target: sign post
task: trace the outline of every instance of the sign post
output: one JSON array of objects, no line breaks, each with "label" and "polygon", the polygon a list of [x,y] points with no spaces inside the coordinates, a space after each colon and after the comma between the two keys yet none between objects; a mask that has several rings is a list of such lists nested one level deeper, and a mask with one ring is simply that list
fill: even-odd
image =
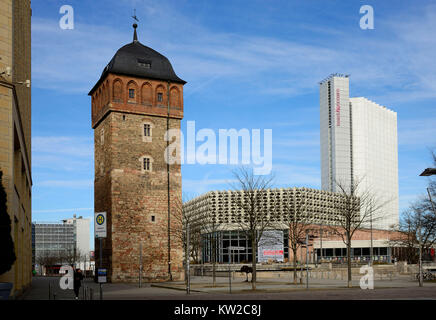
[{"label": "sign post", "polygon": [[106,212],[96,212],[94,219],[94,228],[95,238],[99,238],[99,267],[97,273],[97,278],[100,288],[100,300],[103,300],[102,283],[107,283],[107,269],[103,269],[102,261],[103,259],[103,252],[102,239],[107,237],[107,229],[106,216],[107,218]]}]

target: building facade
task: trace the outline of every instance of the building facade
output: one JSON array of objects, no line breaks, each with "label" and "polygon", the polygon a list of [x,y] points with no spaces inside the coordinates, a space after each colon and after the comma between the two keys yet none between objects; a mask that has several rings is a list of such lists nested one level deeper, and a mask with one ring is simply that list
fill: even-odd
[{"label": "building facade", "polygon": [[[345,244],[337,232],[344,233],[339,222],[340,216],[336,211],[348,201],[339,193],[307,188],[266,189],[260,206],[268,213],[267,218],[273,222],[266,231],[276,235],[271,237],[264,237],[266,243],[263,248],[259,245],[257,256],[257,262],[273,261],[284,262],[293,260],[293,255],[289,241],[289,221],[304,218],[305,231],[309,236],[308,253],[305,246],[298,245],[297,256],[297,261],[315,263],[328,261],[341,263],[346,261],[347,253]],[[200,261],[207,263],[214,261],[213,249],[215,250],[216,262],[221,263],[247,263],[252,261],[252,245],[239,222],[242,216],[238,207],[235,203],[235,199],[243,195],[242,191],[212,191],[184,203],[183,208],[186,221],[189,221],[193,235],[195,229],[200,230],[201,235],[200,248]],[[396,244],[390,241],[399,237],[400,233],[386,230],[361,228],[355,231],[351,244],[351,259],[356,262],[364,262],[370,260],[370,249],[373,248],[373,261],[390,263]],[[229,250],[229,247],[241,247],[241,250]],[[194,247],[196,237],[194,235],[193,239]],[[209,226],[213,223],[214,227]]]},{"label": "building facade", "polygon": [[[185,218],[191,222],[192,226],[201,229],[202,237],[201,249],[203,262],[211,262],[213,248],[211,244],[212,233],[215,233],[217,262],[228,262],[231,255],[234,262],[252,262],[252,249],[251,244],[239,222],[241,218],[240,210],[236,204],[235,199],[244,196],[243,191],[210,191],[201,196],[186,202],[183,206]],[[269,240],[271,246],[283,245],[282,259],[288,258],[288,221],[294,218],[295,213],[297,219],[303,216],[306,223],[317,225],[338,225],[340,217],[336,212],[345,199],[338,193],[307,188],[292,188],[270,189],[264,191],[261,204],[263,210],[268,211],[267,217],[271,222],[268,229],[282,235]],[[228,247],[244,247],[244,251],[230,252]],[[210,224],[215,224],[211,229]],[[199,220],[199,226],[195,225]]]},{"label": "building facade", "polygon": [[398,195],[398,153],[397,130],[397,113],[364,98],[350,98],[349,89],[349,77],[335,74],[322,81],[320,85],[320,135],[321,157],[321,175],[322,189],[337,192],[339,184],[350,190],[351,186],[359,185],[356,192],[358,196],[369,191],[376,198],[380,209],[372,224],[374,228],[389,229],[399,222]]},{"label": "building facade", "polygon": [[[180,133],[180,122],[183,117],[183,86],[186,82],[177,76],[167,58],[138,41],[135,23],[134,38],[132,42],[120,48],[105,68],[100,78],[89,94],[92,99],[92,126],[94,130],[95,160],[95,179],[94,190],[95,212],[107,212],[107,237],[103,239],[102,266],[108,270],[108,279],[113,282],[128,281],[137,281],[141,264],[143,281],[164,281],[183,277],[183,254],[182,245],[171,233],[181,215],[181,176],[180,161],[170,162],[165,160],[169,144],[165,137],[169,129]],[[96,266],[100,265],[99,257],[100,253],[99,241],[95,241]],[[180,154],[170,155],[180,160]]]},{"label": "building facade", "polygon": [[[387,263],[391,263],[393,259],[394,253],[400,248],[391,240],[397,239],[400,234],[399,232],[376,229],[365,229],[363,228],[355,231],[351,244],[350,259],[354,262],[361,263],[365,263],[369,262],[372,255],[372,260],[376,262]],[[341,237],[334,232],[333,228],[321,225],[310,225],[307,230],[312,237],[309,241],[309,247],[304,246],[297,248],[297,260],[306,263],[306,259],[310,263],[330,262],[337,263],[345,263],[347,260],[347,249],[345,244]],[[292,261],[292,250],[289,255]]]},{"label": "building facade", "polygon": [[36,268],[47,263],[43,260],[52,260],[53,264],[60,264],[64,261],[59,261],[63,255],[71,255],[75,251],[77,242],[75,226],[71,224],[55,222],[39,222],[33,223],[34,235],[33,233],[35,253],[34,259]]},{"label": "building facade", "polygon": [[0,282],[13,282],[12,297],[18,296],[31,284],[32,268],[31,215],[31,188],[32,184],[31,167],[31,92],[30,88],[31,72],[31,13],[30,0],[15,1],[11,0],[3,0],[0,5],[0,169],[3,173],[3,181],[7,196],[8,213],[12,222],[12,229],[11,233],[15,248],[16,260],[10,271],[0,276]]},{"label": "building facade", "polygon": [[72,225],[74,226],[76,242],[76,248],[77,252],[89,259],[90,255],[90,220],[79,216],[78,219],[74,213],[73,218],[64,220],[63,223],[67,225]]},{"label": "building facade", "polygon": [[69,264],[74,263],[79,269],[88,270],[91,261],[90,248],[90,221],[80,216],[77,218],[75,214],[73,218],[63,220],[62,223],[54,222],[38,222],[32,224],[32,234],[34,253],[33,261],[37,272],[42,273],[42,265],[56,265],[58,269],[62,264]]}]

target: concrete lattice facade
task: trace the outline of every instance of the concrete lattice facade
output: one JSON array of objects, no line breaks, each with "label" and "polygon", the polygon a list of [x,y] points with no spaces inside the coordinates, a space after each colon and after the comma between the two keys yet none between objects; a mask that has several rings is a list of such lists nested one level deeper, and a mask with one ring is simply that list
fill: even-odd
[{"label": "concrete lattice facade", "polygon": [[[31,171],[31,89],[21,83],[31,79],[31,15],[30,0],[15,1],[9,0],[2,0],[0,6],[0,74],[0,104],[0,168],[3,172],[3,181],[7,196],[7,205],[12,224],[12,236],[15,247],[16,260],[10,271],[0,276],[0,282],[12,282],[14,286],[11,295],[16,296],[23,292],[31,284],[32,268],[31,217],[31,188],[32,184]],[[3,73],[7,68],[11,68],[10,75]]]},{"label": "concrete lattice facade", "polygon": [[320,83],[320,130],[321,162],[321,177],[322,189],[337,192],[339,183],[350,191],[350,187],[358,185],[357,194],[358,196],[368,192],[375,196],[381,209],[372,227],[383,229],[390,229],[393,225],[398,224],[399,217],[398,204],[398,153],[397,130],[397,113],[364,98],[350,98],[349,91],[349,76],[337,75],[332,75]]},{"label": "concrete lattice facade", "polygon": [[[284,229],[288,228],[286,221],[296,212],[300,212],[306,217],[305,220],[314,224],[322,224],[337,225],[339,217],[337,213],[338,208],[344,200],[344,196],[338,193],[330,192],[307,188],[295,188],[268,189],[263,192],[261,205],[267,213],[267,219],[273,222],[270,228]],[[222,225],[224,230],[239,229],[240,210],[235,201],[236,198],[242,198],[244,195],[243,191],[210,191],[201,196],[186,202],[183,206],[186,216],[193,221],[201,220],[201,217],[207,216],[212,217],[217,225]],[[298,208],[303,208],[298,211]]]}]

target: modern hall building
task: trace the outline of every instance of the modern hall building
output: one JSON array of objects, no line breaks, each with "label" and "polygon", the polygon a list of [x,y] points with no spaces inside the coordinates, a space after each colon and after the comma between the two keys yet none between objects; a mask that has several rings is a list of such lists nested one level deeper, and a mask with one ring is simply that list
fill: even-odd
[{"label": "modern hall building", "polygon": [[377,217],[374,217],[373,228],[388,230],[398,223],[399,219],[398,188],[398,152],[397,129],[397,113],[365,98],[350,98],[349,87],[349,76],[345,75],[334,74],[320,82],[320,136],[321,158],[321,182],[323,190],[338,192],[338,183],[350,190],[350,187],[358,185],[357,195],[368,192],[377,198],[378,206],[382,206]]},{"label": "modern hall building", "polygon": [[[289,220],[296,218],[304,221],[306,225],[305,230],[310,237],[308,255],[309,263],[314,263],[322,261],[343,262],[347,256],[347,250],[343,241],[333,230],[341,230],[339,220],[341,216],[337,213],[341,206],[346,205],[345,195],[338,193],[307,188],[295,188],[266,189],[260,198],[260,210],[265,210],[267,219],[272,222],[268,226],[267,231],[268,235],[258,249],[257,263],[270,261],[283,262],[292,259],[292,253],[289,249]],[[189,221],[191,234],[196,234],[200,229],[201,239],[199,246],[200,257],[196,260],[206,263],[212,262],[214,248],[218,263],[247,263],[252,261],[252,244],[243,228],[247,225],[240,223],[244,216],[238,204],[244,196],[243,191],[211,191],[184,203],[183,208],[186,221]],[[391,262],[394,251],[390,242],[394,237],[398,237],[398,233],[384,230],[368,229],[356,230],[351,245],[352,250],[350,254],[353,261],[369,261],[371,245],[373,249],[373,261]],[[306,262],[306,249],[300,246],[297,252],[297,260]],[[231,250],[238,246],[243,250]]]},{"label": "modern hall building", "polygon": [[[201,258],[203,262],[210,262],[212,258],[212,250],[211,241],[212,233],[216,233],[217,243],[216,247],[217,261],[223,263],[229,262],[230,253],[234,262],[247,262],[252,261],[252,246],[245,232],[241,228],[240,220],[243,219],[240,208],[235,204],[240,199],[247,196],[243,191],[210,191],[183,204],[184,215],[192,222],[192,228],[199,228],[202,235]],[[258,259],[264,257],[267,261],[269,254],[273,260],[282,261],[288,257],[288,239],[289,227],[287,221],[296,214],[298,219],[304,215],[306,221],[309,221],[315,225],[337,225],[339,217],[336,213],[337,208],[344,202],[342,194],[307,188],[297,188],[268,189],[264,191],[261,197],[261,208],[267,212],[266,217],[271,222],[268,226],[268,232],[273,234],[270,239],[266,239],[264,248],[258,248]],[[230,252],[228,248],[237,246],[245,248],[236,252]],[[277,254],[276,250],[283,251]],[[200,220],[200,225],[196,222]]]}]

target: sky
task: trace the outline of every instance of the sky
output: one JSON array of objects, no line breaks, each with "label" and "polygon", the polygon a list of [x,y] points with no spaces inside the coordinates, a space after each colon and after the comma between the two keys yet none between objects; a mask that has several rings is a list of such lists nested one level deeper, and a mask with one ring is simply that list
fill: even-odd
[{"label": "sky", "polygon": [[[398,144],[400,212],[404,211],[410,202],[424,194],[428,179],[419,176],[423,169],[432,166],[431,150],[436,149],[436,1],[338,1],[332,0],[268,1],[144,0],[104,0],[82,1],[33,0],[32,8],[32,221],[56,221],[76,215],[93,219],[94,167],[93,132],[91,125],[91,99],[87,94],[99,78],[103,69],[119,48],[132,41],[133,8],[139,19],[138,36],[140,42],[163,54],[170,60],[177,75],[188,83],[184,86],[184,118],[181,125],[185,134],[188,121],[195,121],[196,130],[210,128],[216,132],[220,129],[271,129],[274,187],[299,187],[320,188],[319,82],[332,73],[350,74],[350,96],[363,96],[396,112],[398,117]],[[212,190],[228,189],[233,180],[232,165],[184,164],[182,168],[183,191],[189,198]],[[64,4],[74,8],[74,29],[60,29],[59,21],[63,15],[59,11]],[[359,11],[362,5],[371,5],[374,10],[374,29],[361,29],[359,23],[363,15]]]}]

